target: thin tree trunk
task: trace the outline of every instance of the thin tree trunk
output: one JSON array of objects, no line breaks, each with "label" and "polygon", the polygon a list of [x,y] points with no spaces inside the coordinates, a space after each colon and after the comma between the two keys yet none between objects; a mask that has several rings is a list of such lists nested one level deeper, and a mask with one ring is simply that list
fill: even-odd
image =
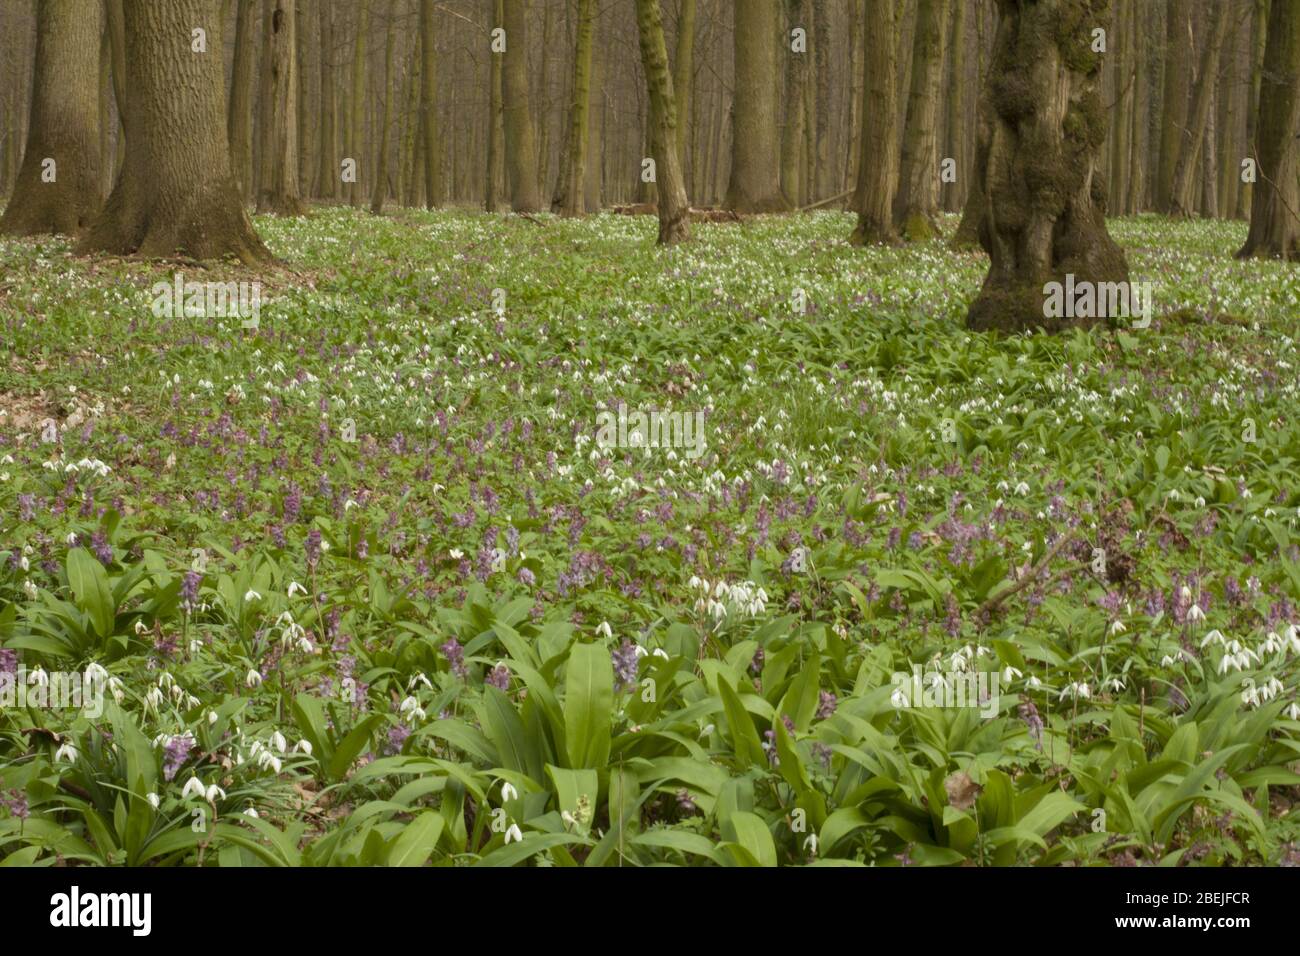
[{"label": "thin tree trunk", "polygon": [[676,107],[661,17],[659,0],[635,0],[642,62],[650,103],[648,112],[651,119],[651,149],[655,163],[658,192],[659,244],[672,244],[689,238],[689,205],[678,155],[678,143],[676,133]]},{"label": "thin tree trunk", "polygon": [[784,5],[787,14],[782,46],[785,62],[785,126],[781,140],[781,185],[784,195],[791,206],[799,206],[804,192],[801,182],[802,156],[805,146],[805,81],[808,73],[806,48],[797,52],[791,48],[791,35],[795,28],[807,29],[807,0],[785,0]]},{"label": "thin tree trunk", "polygon": [[593,11],[592,36],[591,88],[596,98],[599,109],[599,117],[593,110],[593,104],[588,103],[587,135],[588,143],[583,206],[586,213],[599,213],[603,207],[604,197],[604,173],[603,169],[606,113],[603,84],[606,70],[606,54],[601,45],[602,38],[608,31],[608,26],[602,27],[603,18],[598,3]]},{"label": "thin tree trunk", "polygon": [[[1250,156],[1255,158],[1257,163],[1256,145],[1263,66],[1266,49],[1267,31],[1269,20],[1269,0],[1255,0],[1252,17],[1250,72],[1250,88],[1246,119],[1246,146]],[[1238,195],[1237,218],[1250,220],[1252,214],[1254,183],[1242,182]],[[1238,162],[1237,170],[1239,177],[1242,165]]]},{"label": "thin tree trunk", "polygon": [[868,2],[862,19],[863,33],[863,70],[861,120],[862,125],[858,183],[853,203],[858,213],[857,224],[850,241],[857,245],[896,241],[892,210],[898,174],[898,127],[893,106],[897,101],[897,23],[894,4]]},{"label": "thin tree trunk", "polygon": [[334,40],[333,0],[324,0],[320,4],[320,61],[321,121],[319,130],[317,179],[315,193],[322,198],[332,200],[339,198],[339,178],[337,120],[337,101],[333,60]]},{"label": "thin tree trunk", "polygon": [[364,201],[364,177],[362,173],[364,164],[365,144],[363,139],[367,92],[367,45],[371,22],[371,0],[360,0],[360,5],[357,9],[357,29],[354,45],[351,84],[351,97],[348,130],[348,159],[352,160],[354,178],[349,190],[350,203],[355,208],[360,208]]},{"label": "thin tree trunk", "polygon": [[538,163],[536,130],[530,102],[528,71],[528,19],[524,0],[504,0],[506,43],[503,68],[503,93],[506,161],[512,209],[517,212],[536,213],[541,205],[538,187]]},{"label": "thin tree trunk", "polygon": [[894,206],[895,227],[907,241],[919,241],[933,237],[938,232],[939,186],[937,155],[937,117],[940,84],[943,76],[945,29],[949,6],[948,0],[919,0],[914,38],[910,87],[900,170],[900,183]]},{"label": "thin tree trunk", "polygon": [[420,24],[423,60],[421,98],[423,147],[425,159],[424,173],[426,208],[431,209],[437,208],[442,203],[442,146],[437,108],[436,40],[437,36],[437,21],[435,0],[420,0]]},{"label": "thin tree trunk", "polygon": [[387,7],[387,36],[385,50],[385,84],[383,94],[383,109],[380,127],[380,142],[370,207],[371,214],[381,215],[389,191],[388,172],[389,157],[392,147],[391,129],[393,121],[393,107],[397,94],[396,87],[397,0],[389,0]]},{"label": "thin tree trunk", "polygon": [[1195,208],[1195,197],[1193,193],[1193,177],[1204,143],[1217,79],[1219,58],[1226,32],[1228,7],[1226,0],[1215,0],[1207,34],[1194,95],[1194,103],[1188,119],[1185,135],[1179,151],[1169,196],[1168,214],[1183,217],[1191,215]]},{"label": "thin tree trunk", "polygon": [[567,151],[569,167],[561,170],[561,178],[565,181],[561,211],[564,216],[580,216],[584,210],[589,141],[590,89],[592,66],[592,45],[597,0],[578,0],[578,12],[573,85],[573,101],[571,109]]},{"label": "thin tree trunk", "polygon": [[1176,171],[1186,138],[1185,131],[1187,121],[1190,90],[1190,69],[1194,54],[1192,47],[1189,0],[1167,0],[1167,24],[1160,152],[1156,197],[1157,207],[1162,210],[1170,209],[1174,201],[1174,183]]}]

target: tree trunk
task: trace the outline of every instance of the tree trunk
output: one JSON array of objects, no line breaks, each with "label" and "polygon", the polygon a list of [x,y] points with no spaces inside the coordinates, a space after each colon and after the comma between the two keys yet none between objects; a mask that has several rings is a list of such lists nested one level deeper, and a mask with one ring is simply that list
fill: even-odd
[{"label": "tree trunk", "polygon": [[939,171],[937,159],[937,116],[944,61],[945,29],[949,6],[948,0],[919,0],[913,48],[911,79],[900,172],[900,183],[894,206],[895,227],[907,241],[919,241],[931,238],[938,233],[937,216],[939,209]]},{"label": "tree trunk", "polygon": [[317,179],[315,193],[323,199],[336,199],[339,194],[339,175],[338,138],[336,130],[337,103],[332,56],[334,44],[333,0],[324,0],[320,5],[320,27],[321,41],[320,48],[321,121],[319,130]]},{"label": "tree trunk", "polygon": [[792,206],[797,206],[803,193],[800,180],[801,158],[805,136],[805,83],[807,75],[807,52],[795,52],[791,47],[791,34],[795,27],[807,28],[807,0],[784,0],[787,16],[781,44],[785,62],[785,127],[781,140],[781,185],[783,193]]},{"label": "tree trunk", "polygon": [[780,161],[776,95],[778,35],[780,27],[779,0],[748,0],[734,7],[735,67],[731,174],[724,205],[729,209],[743,213],[761,213],[785,211],[790,207],[780,189]]},{"label": "tree trunk", "polygon": [[320,158],[318,143],[321,106],[319,18],[315,9],[319,0],[295,0],[294,20],[296,35],[296,55],[295,62],[297,93],[296,116],[298,127],[298,180],[302,199],[310,198],[317,177]]},{"label": "tree trunk", "polygon": [[827,196],[830,170],[831,67],[830,63],[831,43],[828,0],[811,0],[812,65],[812,81],[807,88],[812,107],[804,111],[812,143],[812,158],[805,181],[807,204]]},{"label": "tree trunk", "polygon": [[[502,164],[503,78],[505,53],[492,52],[491,57],[490,97],[487,158],[487,183],[485,203],[487,212],[495,212],[499,209]],[[493,29],[502,28],[504,21],[504,0],[495,0],[493,22]]]},{"label": "tree trunk", "polygon": [[535,213],[541,205],[538,183],[538,161],[535,126],[530,103],[528,71],[528,20],[525,0],[504,0],[506,43],[503,70],[505,149],[512,209],[517,212]]},{"label": "tree trunk", "polygon": [[42,0],[36,7],[37,35],[31,106],[26,147],[11,201],[0,219],[0,233],[14,235],[77,234],[87,227],[101,207],[100,158],[99,61],[102,7],[97,1],[88,5],[76,0]]},{"label": "tree trunk", "polygon": [[990,270],[966,320],[970,329],[1019,331],[1040,326],[1052,332],[1070,325],[1090,325],[1102,320],[1095,317],[1049,316],[1045,300],[1048,282],[1112,283],[1128,282],[1128,267],[1123,253],[1106,232],[1101,185],[1094,172],[1106,132],[1106,117],[1099,93],[1103,55],[1091,51],[1091,28],[1109,26],[1110,0],[1047,0],[1023,5],[1017,0],[1000,0],[1001,15],[990,74],[994,127],[984,159],[986,207],[980,238],[991,259]]},{"label": "tree trunk", "polygon": [[594,111],[592,103],[588,103],[587,135],[588,145],[583,206],[586,213],[599,213],[603,207],[604,191],[603,159],[605,139],[605,120],[603,83],[605,72],[605,53],[600,44],[601,38],[609,28],[602,29],[602,17],[598,4],[593,11],[592,43],[591,90],[596,91],[599,115]]},{"label": "tree trunk", "polygon": [[1130,23],[1127,29],[1133,41],[1133,80],[1132,107],[1129,115],[1130,129],[1129,141],[1130,145],[1129,159],[1130,165],[1126,209],[1131,214],[1141,213],[1146,188],[1145,163],[1143,158],[1149,154],[1149,140],[1146,122],[1150,107],[1150,89],[1144,67],[1148,62],[1149,39],[1141,21],[1143,7],[1138,4],[1130,4],[1128,8]]},{"label": "tree trunk", "polygon": [[442,200],[442,148],[437,109],[436,41],[437,37],[437,24],[435,0],[420,0],[420,24],[423,62],[421,98],[423,146],[425,158],[425,171],[426,209],[438,208]]},{"label": "tree trunk", "polygon": [[370,0],[361,0],[357,12],[357,31],[354,43],[351,84],[351,97],[348,130],[348,159],[352,160],[354,177],[349,189],[349,199],[353,207],[360,208],[364,200],[364,179],[362,175],[365,146],[363,138],[367,91],[367,42],[371,23]]},{"label": "tree trunk", "polygon": [[569,165],[560,171],[563,182],[561,212],[565,216],[580,216],[584,210],[589,141],[590,89],[594,24],[597,0],[579,0],[572,100],[567,154]]},{"label": "tree trunk", "polygon": [[635,0],[642,64],[645,73],[650,104],[649,108],[651,149],[655,165],[658,190],[659,244],[672,244],[689,238],[688,218],[689,206],[680,164],[676,131],[676,107],[660,11],[660,0]]},{"label": "tree trunk", "polygon": [[1194,101],[1176,163],[1169,196],[1168,215],[1182,217],[1190,216],[1195,208],[1196,198],[1193,194],[1193,178],[1203,145],[1217,81],[1219,58],[1226,32],[1228,7],[1226,0],[1215,0],[1195,88]]},{"label": "tree trunk", "polygon": [[850,18],[850,30],[848,72],[850,79],[848,92],[849,106],[847,156],[845,174],[840,187],[846,189],[856,184],[859,166],[861,127],[860,116],[863,100],[861,86],[862,79],[863,33],[862,21],[864,13],[863,0],[849,0]]},{"label": "tree trunk", "polygon": [[[223,68],[220,56],[220,24],[215,0],[124,0],[129,91],[127,125],[132,147],[111,197],[79,247],[79,251],[163,257],[181,254],[200,260],[232,256],[249,265],[267,262],[271,258],[252,226],[230,169],[224,119],[225,101]],[[208,29],[209,55],[194,55],[188,42],[177,42],[199,26]]]},{"label": "tree trunk", "polygon": [[263,103],[263,108],[268,111],[262,157],[262,170],[257,212],[289,216],[301,215],[307,210],[301,198],[298,176],[299,169],[297,108],[298,102],[298,80],[296,38],[296,0],[266,0],[273,5],[263,55],[269,63],[269,100]]},{"label": "tree trunk", "polygon": [[397,94],[396,87],[397,0],[389,0],[387,7],[387,35],[385,49],[385,84],[383,94],[383,110],[380,128],[380,142],[370,207],[371,214],[381,215],[389,191],[388,172],[389,157],[392,147],[391,129],[393,120],[393,105]]},{"label": "tree trunk", "polygon": [[126,141],[126,98],[125,27],[122,0],[106,0],[105,5],[106,27],[109,34],[112,63],[112,75],[114,96],[118,117],[117,143],[111,181],[115,183],[125,161]]},{"label": "tree trunk", "polygon": [[252,198],[252,94],[254,74],[253,64],[256,47],[252,36],[255,24],[254,0],[238,0],[236,19],[235,46],[227,124],[232,170],[244,198]]},{"label": "tree trunk", "polygon": [[897,101],[897,73],[896,16],[893,2],[868,2],[862,18],[863,36],[863,72],[858,182],[854,200],[859,219],[850,241],[857,245],[897,241],[891,214],[898,173],[898,127],[893,106]]},{"label": "tree trunk", "polygon": [[1189,0],[1167,0],[1167,23],[1160,156],[1156,194],[1157,209],[1168,210],[1173,203],[1175,173],[1181,155],[1187,121],[1191,74],[1190,69],[1194,54],[1192,47]]},{"label": "tree trunk", "polygon": [[1293,0],[1273,0],[1269,18],[1259,103],[1255,149],[1258,165],[1258,179],[1253,190],[1249,233],[1245,244],[1237,254],[1239,258],[1260,257],[1294,260],[1300,257],[1300,182],[1297,178],[1297,132],[1300,128],[1300,4]]},{"label": "tree trunk", "polygon": [[[1266,36],[1269,19],[1269,0],[1255,0],[1252,17],[1250,72],[1250,88],[1246,119],[1246,147],[1252,157],[1259,161],[1255,151],[1263,66],[1266,49]],[[1253,183],[1241,183],[1236,213],[1238,219],[1250,219],[1253,203]],[[1236,174],[1240,176],[1241,165],[1238,161]]]},{"label": "tree trunk", "polygon": [[963,209],[966,183],[969,172],[965,133],[969,110],[967,93],[968,85],[965,81],[966,15],[967,4],[959,0],[954,1],[949,42],[950,79],[946,118],[948,155],[955,163],[956,181],[941,186],[944,198],[943,208],[951,213]]},{"label": "tree trunk", "polygon": [[683,176],[687,167],[688,147],[688,136],[692,123],[694,75],[694,50],[696,19],[696,0],[682,0],[678,18],[673,87],[677,108],[677,149]]}]

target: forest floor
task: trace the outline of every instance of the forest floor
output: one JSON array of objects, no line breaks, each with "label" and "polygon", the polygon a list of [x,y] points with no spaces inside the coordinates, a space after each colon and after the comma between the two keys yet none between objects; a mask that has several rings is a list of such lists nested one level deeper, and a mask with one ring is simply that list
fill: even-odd
[{"label": "forest floor", "polygon": [[[795,864],[826,860],[903,864],[1300,862],[1300,517],[1297,323],[1300,274],[1283,264],[1234,261],[1245,224],[1133,218],[1110,223],[1137,279],[1153,283],[1157,313],[1150,327],[996,338],[962,328],[988,260],[941,244],[852,249],[850,216],[833,212],[696,227],[689,245],[656,249],[653,217],[513,218],[408,211],[382,218],[334,209],[256,225],[281,265],[267,272],[72,256],[65,240],[0,243],[0,861],[271,863]],[[93,662],[105,707],[13,706],[2,672],[84,673]],[[159,313],[178,271],[186,282],[261,282],[255,329],[240,315]],[[638,448],[600,413],[674,413],[676,447]]]}]

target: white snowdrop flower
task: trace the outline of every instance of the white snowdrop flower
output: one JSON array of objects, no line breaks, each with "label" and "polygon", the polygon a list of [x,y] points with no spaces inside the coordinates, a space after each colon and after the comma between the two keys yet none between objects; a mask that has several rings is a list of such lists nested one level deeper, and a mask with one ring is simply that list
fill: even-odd
[{"label": "white snowdrop flower", "polygon": [[1014,487],[1014,493],[1019,496],[1027,496],[1030,492],[1030,487],[1026,482],[1022,481]]},{"label": "white snowdrop flower", "polygon": [[1183,585],[1180,590],[1180,598],[1184,601],[1190,601],[1192,598],[1192,593],[1190,589],[1187,585]]},{"label": "white snowdrop flower", "polygon": [[251,603],[262,600],[262,596],[254,590],[250,589],[244,595],[244,603]]},{"label": "white snowdrop flower", "polygon": [[1124,633],[1126,628],[1122,621],[1117,619],[1110,625],[1109,632],[1112,636]]},{"label": "white snowdrop flower", "polygon": [[1286,648],[1280,636],[1275,632],[1269,632],[1266,637],[1265,641],[1261,644],[1261,651],[1264,653],[1275,653]]},{"label": "white snowdrop flower", "polygon": [[505,845],[513,842],[522,842],[522,832],[517,824],[512,823],[505,833],[504,840]]},{"label": "white snowdrop flower", "polygon": [[1224,654],[1219,663],[1216,669],[1218,674],[1226,674],[1232,668],[1240,669],[1237,664],[1235,656],[1230,654]]},{"label": "white snowdrop flower", "polygon": [[79,753],[76,747],[69,741],[63,743],[56,752],[55,757],[56,761],[66,761],[69,763],[73,763],[78,759]]},{"label": "white snowdrop flower", "polygon": [[600,625],[598,625],[596,629],[597,633],[606,637],[607,638],[612,638],[612,629],[607,621],[602,621]]},{"label": "white snowdrop flower", "polygon": [[308,593],[305,587],[304,587],[296,581],[292,581],[288,587],[287,592],[288,597],[292,597],[298,594],[306,595]]},{"label": "white snowdrop flower", "polygon": [[893,706],[897,709],[905,708],[908,704],[908,700],[901,687],[897,687],[893,692],[890,699]]},{"label": "white snowdrop flower", "polygon": [[243,811],[244,815],[254,819],[258,819],[259,815],[254,807],[250,806]]},{"label": "white snowdrop flower", "polygon": [[21,570],[25,572],[30,570],[30,562],[28,557],[24,554],[19,558],[19,566]]},{"label": "white snowdrop flower", "polygon": [[209,709],[207,712],[207,721],[209,725],[213,725],[218,721],[219,717],[216,711]]},{"label": "white snowdrop flower", "polygon": [[413,676],[408,682],[408,690],[413,690],[418,684],[422,684],[427,688],[431,690],[433,689],[432,685],[428,677],[422,672]]},{"label": "white snowdrop flower", "polygon": [[150,689],[147,693],[144,700],[145,709],[156,713],[158,709],[164,701],[165,697],[161,689],[155,686]]},{"label": "white snowdrop flower", "polygon": [[109,673],[97,662],[93,662],[86,666],[84,674],[86,683],[90,684],[101,682],[106,682]]},{"label": "white snowdrop flower", "polygon": [[134,631],[137,636],[144,635],[149,633],[149,629],[142,619],[137,619],[134,625]]},{"label": "white snowdrop flower", "polygon": [[1037,689],[1042,687],[1041,681],[1035,675],[1030,675],[1026,680],[1026,687],[1029,689]]},{"label": "white snowdrop flower", "polygon": [[246,686],[251,689],[255,689],[261,685],[263,680],[261,674],[255,669],[251,669],[246,673],[245,682]]},{"label": "white snowdrop flower", "polygon": [[501,799],[503,803],[507,801],[515,799],[519,796],[515,787],[507,781],[503,784],[501,792]]},{"label": "white snowdrop flower", "polygon": [[1115,693],[1121,692],[1124,688],[1124,683],[1119,677],[1113,677],[1106,681],[1103,686]]},{"label": "white snowdrop flower", "polygon": [[150,804],[155,810],[159,809],[161,801],[160,795],[152,792],[146,795],[146,798]]},{"label": "white snowdrop flower", "polygon": [[39,666],[29,673],[28,678],[28,684],[42,687],[47,689],[49,685],[49,678],[46,672]]},{"label": "white snowdrop flower", "polygon": [[1252,706],[1258,706],[1260,702],[1260,695],[1252,680],[1247,680],[1240,696],[1243,703]]},{"label": "white snowdrop flower", "polygon": [[277,774],[281,772],[282,763],[279,758],[268,750],[263,750],[258,756],[259,767],[263,769],[271,768]]},{"label": "white snowdrop flower", "polygon": [[215,803],[218,798],[224,799],[226,795],[224,790],[215,784],[209,786],[205,794],[206,800],[210,803]]},{"label": "white snowdrop flower", "polygon": [[71,547],[75,547],[77,545],[78,537],[74,531],[68,534],[66,539],[66,543]]},{"label": "white snowdrop flower", "polygon": [[1076,699],[1090,699],[1091,695],[1090,689],[1087,683],[1077,682],[1072,682],[1063,689],[1060,694],[1061,698],[1070,697]]},{"label": "white snowdrop flower", "polygon": [[192,776],[186,783],[182,792],[182,798],[187,799],[193,796],[196,796],[201,799],[205,797],[206,792],[203,785],[197,776]]},{"label": "white snowdrop flower", "polygon": [[454,548],[449,550],[449,554],[451,558],[455,560],[459,560],[464,557],[464,552],[460,549]]},{"label": "white snowdrop flower", "polygon": [[30,600],[34,600],[38,597],[39,593],[38,589],[30,579],[25,579],[23,585],[24,592]]},{"label": "white snowdrop flower", "polygon": [[669,659],[668,653],[664,649],[656,647],[652,652],[652,655],[658,657],[665,659]]},{"label": "white snowdrop flower", "polygon": [[1293,720],[1300,720],[1300,702],[1293,701],[1286,710],[1287,715]]},{"label": "white snowdrop flower", "polygon": [[1196,508],[1200,509],[1204,508],[1206,503],[1204,497],[1199,496],[1195,499],[1194,504]]},{"label": "white snowdrop flower", "polygon": [[287,748],[287,741],[281,732],[277,730],[271,735],[269,744],[282,754],[286,752]]},{"label": "white snowdrop flower", "polygon": [[313,748],[311,743],[307,739],[302,739],[294,746],[294,752],[298,752],[310,756],[313,754]]},{"label": "white snowdrop flower", "polygon": [[1211,629],[1205,636],[1200,643],[1200,647],[1204,648],[1209,643],[1213,641],[1221,646],[1225,645],[1225,638],[1221,631],[1217,629]]},{"label": "white snowdrop flower", "polygon": [[188,646],[190,655],[192,656],[196,656],[200,654],[203,648],[202,640],[196,638],[191,640]]},{"label": "white snowdrop flower", "polygon": [[1194,603],[1189,609],[1188,614],[1189,621],[1201,621],[1205,620],[1205,615],[1199,605]]},{"label": "white snowdrop flower", "polygon": [[110,677],[108,684],[109,689],[116,703],[121,704],[125,696],[122,681],[115,677]]},{"label": "white snowdrop flower", "polygon": [[1009,683],[1023,676],[1022,672],[1018,669],[1008,664],[1002,672],[1002,681]]}]

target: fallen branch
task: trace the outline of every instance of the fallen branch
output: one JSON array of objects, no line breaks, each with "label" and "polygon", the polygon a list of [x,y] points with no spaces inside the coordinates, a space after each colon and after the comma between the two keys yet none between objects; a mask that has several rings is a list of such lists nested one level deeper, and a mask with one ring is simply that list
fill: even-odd
[{"label": "fallen branch", "polygon": [[855,190],[851,189],[842,193],[796,209],[796,213],[810,210],[834,203],[849,197]]},{"label": "fallen branch", "polygon": [[1031,570],[1011,587],[996,594],[987,599],[977,612],[977,619],[981,619],[995,610],[1010,597],[1023,590],[1036,581],[1048,565],[1063,548],[1068,543],[1074,539],[1074,534],[1064,534],[1058,540]]}]

